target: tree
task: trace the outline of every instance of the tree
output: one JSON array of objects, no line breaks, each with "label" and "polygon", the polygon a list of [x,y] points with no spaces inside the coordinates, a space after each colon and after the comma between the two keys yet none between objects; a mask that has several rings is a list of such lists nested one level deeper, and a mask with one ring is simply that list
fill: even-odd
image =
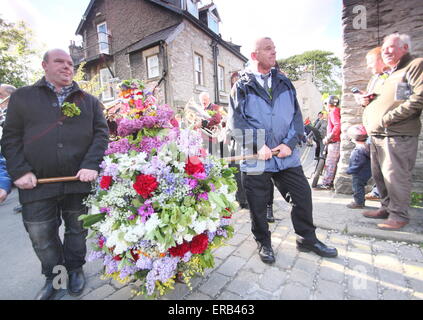
[{"label": "tree", "polygon": [[5,83],[20,87],[28,84],[33,79],[33,75],[36,71],[33,66],[32,62],[35,59],[40,60],[40,54],[32,46],[33,43],[32,38],[33,35],[31,30],[26,26],[24,22],[12,23],[7,22],[0,17],[0,83]]},{"label": "tree", "polygon": [[102,92],[104,92],[106,88],[101,86],[98,74],[93,77],[89,81],[85,80],[87,76],[84,70],[86,63],[87,62],[82,62],[78,67],[78,69],[77,69],[73,80],[77,82],[81,89],[95,96],[100,96]]},{"label": "tree", "polygon": [[333,52],[318,50],[314,50],[305,52],[299,55],[295,55],[285,59],[278,60],[278,63],[282,71],[286,73],[289,78],[293,81],[299,80],[304,73],[309,72],[312,74],[315,83],[320,92],[323,93],[335,94],[340,96],[341,92],[341,83],[340,85],[341,74],[340,70],[341,62],[339,58],[335,56]]}]

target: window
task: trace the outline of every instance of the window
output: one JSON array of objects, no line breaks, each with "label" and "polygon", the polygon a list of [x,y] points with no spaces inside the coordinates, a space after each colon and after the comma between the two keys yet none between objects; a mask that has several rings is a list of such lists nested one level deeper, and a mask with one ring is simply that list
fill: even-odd
[{"label": "window", "polygon": [[159,76],[160,75],[159,70],[159,59],[157,54],[152,56],[147,57],[147,78],[154,78]]},{"label": "window", "polygon": [[108,68],[103,68],[105,69],[100,69],[100,84],[102,89],[104,89],[104,90],[101,95],[102,100],[105,101],[114,99],[114,92],[113,87],[111,82],[112,76]]},{"label": "window", "polygon": [[211,13],[209,13],[208,16],[208,25],[211,30],[217,34],[219,34],[219,21],[217,17]]},{"label": "window", "polygon": [[98,37],[99,49],[99,53],[109,54],[109,41],[107,28],[107,24],[104,22],[98,25],[97,26]]},{"label": "window", "polygon": [[187,2],[187,10],[190,14],[194,16],[198,19],[199,17],[199,13],[197,3],[199,1],[193,0],[186,0]]},{"label": "window", "polygon": [[195,84],[198,85],[202,85],[204,84],[203,77],[203,57],[197,54],[194,54],[194,60],[195,78]]},{"label": "window", "polygon": [[224,75],[225,77],[224,67],[219,65],[218,68],[218,81],[219,91],[225,92],[225,80]]}]

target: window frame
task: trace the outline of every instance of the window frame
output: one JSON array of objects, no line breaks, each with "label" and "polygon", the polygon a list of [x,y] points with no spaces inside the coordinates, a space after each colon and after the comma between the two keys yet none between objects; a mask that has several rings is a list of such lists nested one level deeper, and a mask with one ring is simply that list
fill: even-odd
[{"label": "window frame", "polygon": [[[110,54],[110,45],[108,31],[107,22],[105,21],[102,22],[97,24],[97,31],[98,39],[99,53],[102,54]],[[101,26],[105,25],[106,32],[101,31],[99,30]],[[105,37],[105,41],[102,41],[101,35],[103,35]],[[107,44],[107,48],[102,48],[102,45],[104,45]]]},{"label": "window frame", "polygon": [[[155,53],[157,54],[153,54],[146,57],[146,63],[147,75],[147,79],[151,79],[158,78],[160,75],[160,65],[159,54]],[[151,66],[149,61],[152,61],[149,59],[156,57],[157,61],[157,66]],[[157,75],[151,74],[152,73],[152,69],[157,67]]]},{"label": "window frame", "polygon": [[[204,60],[203,56],[195,52],[194,53],[194,69],[195,81],[195,85],[202,86],[204,86]],[[201,63],[198,65],[197,57],[200,58],[199,62]],[[197,70],[197,66],[199,66],[201,70]]]}]

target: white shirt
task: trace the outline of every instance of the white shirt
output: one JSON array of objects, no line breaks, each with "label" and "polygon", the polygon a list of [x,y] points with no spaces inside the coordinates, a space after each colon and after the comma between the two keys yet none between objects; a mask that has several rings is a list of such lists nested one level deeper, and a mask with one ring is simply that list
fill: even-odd
[{"label": "white shirt", "polygon": [[[253,72],[253,73],[256,78],[256,79],[261,86],[264,87],[264,81],[261,77],[262,74],[257,72]],[[271,88],[272,86],[272,78],[270,75],[267,80],[268,82],[268,88]]]}]

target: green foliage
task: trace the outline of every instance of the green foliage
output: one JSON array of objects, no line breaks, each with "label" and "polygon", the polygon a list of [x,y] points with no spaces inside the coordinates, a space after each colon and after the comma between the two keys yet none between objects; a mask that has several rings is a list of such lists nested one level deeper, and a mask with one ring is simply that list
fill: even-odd
[{"label": "green foliage", "polygon": [[94,96],[98,97],[105,91],[106,87],[100,85],[99,74],[94,75],[90,80],[84,80],[88,77],[87,76],[84,70],[86,63],[87,62],[82,62],[78,67],[78,69],[77,69],[73,80],[77,82],[81,89],[89,93]]},{"label": "green foliage", "polygon": [[24,22],[14,23],[9,23],[0,17],[0,83],[6,83],[18,87],[30,84],[30,82],[34,80],[34,74],[39,76],[41,67],[38,69],[34,68],[32,62],[37,60],[41,61],[41,55],[37,49],[34,49],[33,32],[26,26]]},{"label": "green foliage", "polygon": [[72,117],[80,115],[81,111],[79,107],[74,103],[64,102],[62,106],[62,111],[64,115],[68,117]]},{"label": "green foliage", "polygon": [[331,52],[319,50],[314,50],[305,52],[299,55],[295,55],[288,58],[279,60],[278,63],[281,69],[292,81],[296,81],[300,79],[303,73],[308,72],[312,73],[316,85],[320,91],[322,93],[326,92],[340,96],[341,92],[341,86],[340,82],[341,74],[340,70],[341,64],[340,59]]},{"label": "green foliage", "polygon": [[418,208],[423,208],[423,193],[412,192],[411,195],[411,207]]}]

